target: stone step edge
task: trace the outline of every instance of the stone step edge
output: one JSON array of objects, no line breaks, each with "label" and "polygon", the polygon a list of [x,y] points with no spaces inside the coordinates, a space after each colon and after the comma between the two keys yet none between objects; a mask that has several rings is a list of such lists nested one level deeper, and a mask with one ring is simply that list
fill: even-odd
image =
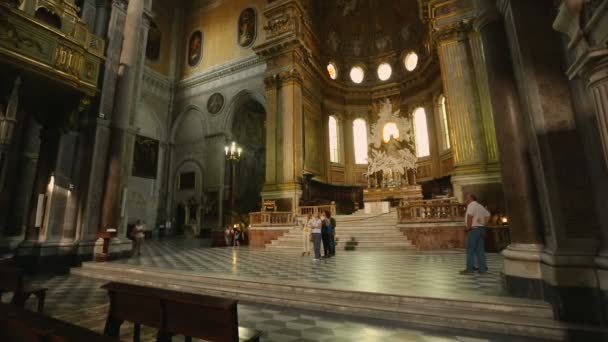
[{"label": "stone step edge", "polygon": [[93,269],[141,275],[147,273],[158,274],[162,273],[169,277],[179,277],[194,280],[208,279],[212,281],[217,281],[234,282],[240,284],[244,282],[253,283],[262,287],[273,287],[298,288],[304,291],[315,291],[319,292],[323,291],[338,292],[345,294],[352,294],[362,296],[372,296],[377,298],[374,300],[386,300],[390,298],[406,299],[410,301],[423,301],[438,303],[444,307],[449,302],[452,306],[461,305],[469,306],[472,304],[477,305],[477,309],[485,306],[492,307],[503,305],[525,309],[545,310],[552,315],[552,309],[549,303],[538,301],[528,301],[518,300],[505,302],[505,298],[483,297],[484,301],[477,299],[473,300],[472,298],[462,299],[433,297],[414,294],[401,294],[383,293],[335,288],[310,284],[311,283],[286,281],[267,278],[257,278],[237,276],[230,276],[197,272],[178,270],[160,270],[156,267],[140,266],[136,266],[124,264],[115,264],[107,265],[103,263],[85,262],[81,268],[71,268],[75,271],[86,269]]},{"label": "stone step edge", "polygon": [[[310,309],[320,311],[326,311],[369,318],[377,318],[405,322],[418,325],[427,325],[435,327],[462,328],[469,330],[488,332],[523,336],[548,338],[560,340],[566,337],[571,326],[551,319],[516,315],[509,315],[515,318],[525,318],[521,320],[510,320],[508,315],[495,315],[504,317],[491,317],[486,313],[478,312],[467,319],[461,310],[451,313],[445,310],[411,306],[401,310],[392,310],[385,306],[371,306],[363,307],[361,301],[354,305],[349,303],[338,303],[334,300],[324,300],[320,302],[313,301],[308,297],[290,295],[284,298],[276,296],[269,296],[264,293],[247,293],[234,288],[232,291],[220,290],[216,287],[206,287],[199,284],[192,286],[192,282],[187,282],[183,287],[197,290],[204,293],[224,297],[242,299],[253,302]],[[149,276],[150,281],[140,281],[129,278],[127,282],[136,284],[166,288],[177,290],[184,290],[167,282],[165,278]],[[122,278],[101,275],[84,271],[73,274],[109,281],[126,281]],[[411,310],[416,308],[420,310]]]},{"label": "stone step edge", "polygon": [[[489,320],[495,322],[503,322],[507,320],[511,322],[520,322],[509,318],[518,317],[542,321],[541,323],[553,322],[558,322],[550,318],[540,316],[528,315],[522,315],[518,312],[494,311],[479,310],[479,308],[446,308],[441,306],[431,305],[424,303],[420,303],[405,305],[398,303],[390,303],[393,305],[387,305],[388,303],[379,303],[357,299],[349,301],[347,298],[325,297],[316,294],[311,299],[309,295],[298,293],[295,294],[282,291],[268,291],[268,289],[256,288],[223,284],[219,287],[217,283],[211,283],[195,282],[185,279],[179,279],[163,277],[162,278],[158,275],[149,274],[147,275],[140,275],[141,280],[135,280],[129,277],[127,281],[138,281],[155,286],[160,286],[163,281],[165,288],[176,288],[180,287],[196,289],[215,290],[220,288],[225,290],[231,289],[231,293],[269,297],[285,300],[289,299],[298,298],[303,301],[311,302],[316,302],[314,298],[323,298],[325,299],[317,301],[321,303],[325,302],[329,304],[356,307],[364,305],[379,311],[385,311],[407,313],[416,313],[422,310],[428,313],[429,316],[442,316],[442,314],[448,313],[454,317],[468,317],[472,320],[477,320],[480,314],[487,315],[493,315],[499,317],[483,316],[483,321]],[[99,279],[114,278],[93,273],[86,276],[98,278]],[[87,271],[75,273],[87,274]],[[267,296],[270,292],[275,296]],[[116,272],[119,278],[121,273]]]}]

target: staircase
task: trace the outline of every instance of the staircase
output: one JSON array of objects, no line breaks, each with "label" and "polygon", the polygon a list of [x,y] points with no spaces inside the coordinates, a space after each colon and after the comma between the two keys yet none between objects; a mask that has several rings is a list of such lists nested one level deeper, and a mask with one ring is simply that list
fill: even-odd
[{"label": "staircase", "polygon": [[[404,235],[396,226],[398,221],[397,212],[393,210],[386,214],[366,214],[361,210],[351,215],[336,215],[336,249],[349,251],[358,250],[415,250],[416,248]],[[282,236],[265,245],[267,249],[302,249],[302,227],[298,225]]]}]

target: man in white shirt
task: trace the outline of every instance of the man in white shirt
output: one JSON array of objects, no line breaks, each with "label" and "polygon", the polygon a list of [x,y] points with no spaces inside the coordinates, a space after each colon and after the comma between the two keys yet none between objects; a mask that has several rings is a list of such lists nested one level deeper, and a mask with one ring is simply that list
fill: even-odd
[{"label": "man in white shirt", "polygon": [[484,229],[490,218],[490,214],[487,209],[477,202],[477,199],[475,195],[469,194],[466,199],[467,203],[467,208],[465,216],[466,230],[468,231],[467,246],[466,270],[459,272],[462,274],[474,274],[475,259],[477,261],[479,269],[479,273],[484,273],[488,271],[485,253],[484,241],[485,237],[485,229]]}]

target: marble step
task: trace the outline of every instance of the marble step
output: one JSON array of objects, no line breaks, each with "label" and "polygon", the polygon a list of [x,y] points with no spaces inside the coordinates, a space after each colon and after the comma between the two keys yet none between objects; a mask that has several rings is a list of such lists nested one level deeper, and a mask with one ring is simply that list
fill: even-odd
[{"label": "marble step", "polygon": [[108,263],[84,263],[82,268],[72,269],[72,273],[110,281],[119,281],[232,298],[248,301],[322,311],[369,318],[382,319],[426,326],[456,328],[505,334],[535,337],[559,340],[568,336],[568,329],[592,329],[586,327],[570,325],[553,320],[552,308],[544,302],[521,300],[510,298],[477,296],[468,298],[463,296],[456,298],[436,298],[419,294],[393,294],[364,292],[324,287],[312,284],[288,282],[263,278],[247,278],[195,272],[178,271]]},{"label": "marble step", "polygon": [[[406,236],[402,233],[394,230],[386,232],[355,232],[349,231],[345,232],[341,230],[335,234],[337,237],[344,238],[348,238],[352,237],[359,238],[359,237],[367,239],[381,239],[405,237]],[[302,239],[302,232],[295,232],[293,233],[286,233],[277,239]]]}]

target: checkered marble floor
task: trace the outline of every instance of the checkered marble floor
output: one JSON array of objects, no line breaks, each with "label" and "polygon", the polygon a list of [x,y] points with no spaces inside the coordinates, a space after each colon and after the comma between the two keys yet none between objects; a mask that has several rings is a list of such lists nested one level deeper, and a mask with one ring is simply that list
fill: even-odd
[{"label": "checkered marble floor", "polygon": [[464,251],[427,252],[421,253],[402,251],[387,252],[357,251],[351,252],[339,251],[336,257],[313,263],[310,257],[304,257],[297,252],[273,251],[243,247],[211,248],[203,248],[201,240],[171,239],[147,240],[143,247],[142,256],[116,261],[118,263],[179,270],[258,278],[268,278],[286,281],[304,282],[329,287],[352,290],[402,294],[419,294],[442,297],[477,296],[506,296],[500,276],[503,260],[499,254],[488,254],[489,273],[481,275],[459,275],[458,271],[464,269],[465,259]]},{"label": "checkered marble floor", "polygon": [[[316,341],[328,342],[332,341],[383,341],[444,342],[527,341],[539,341],[518,337],[475,334],[468,332],[449,330],[422,330],[414,327],[389,323],[382,321],[361,320],[339,315],[306,311],[294,309],[245,303],[238,303],[239,325],[264,331],[261,341],[283,341],[287,342]],[[37,284],[49,288],[45,309],[45,313],[60,319],[73,323],[102,333],[108,307],[107,293],[99,287],[105,282],[73,275],[63,275],[34,280]],[[121,330],[123,342],[132,340],[132,325],[125,323]],[[142,327],[142,341],[154,341],[155,331],[149,328]],[[30,309],[35,309],[35,302],[31,299],[27,304]],[[8,293],[2,298],[5,302],[11,299]],[[178,337],[176,341],[182,340]]]}]

